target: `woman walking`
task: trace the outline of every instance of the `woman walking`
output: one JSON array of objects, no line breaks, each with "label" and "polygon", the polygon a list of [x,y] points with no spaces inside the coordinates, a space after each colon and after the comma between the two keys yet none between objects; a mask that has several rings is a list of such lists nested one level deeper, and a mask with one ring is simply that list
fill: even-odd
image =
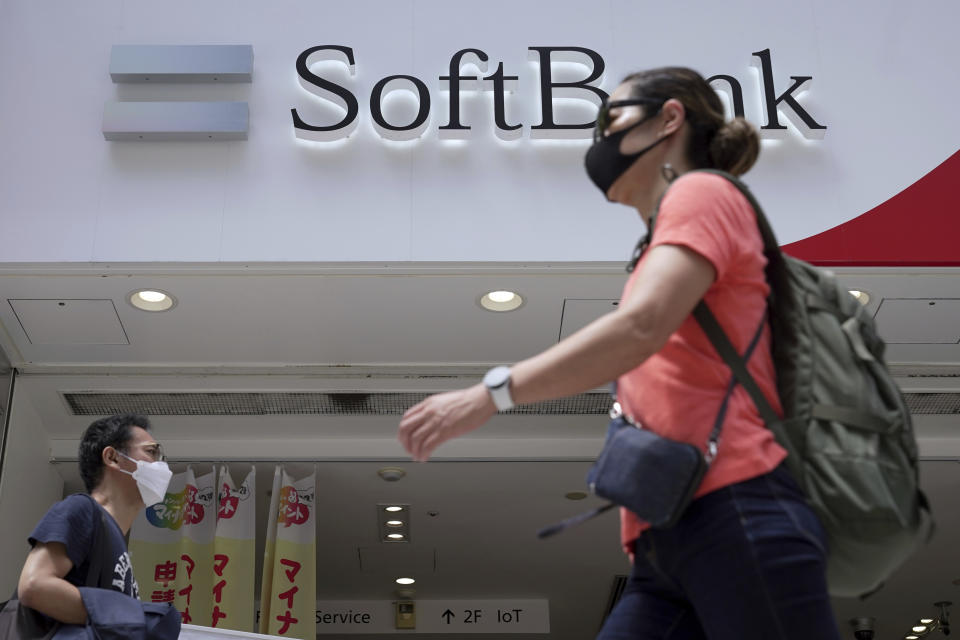
[{"label": "woman walking", "polygon": [[[510,368],[493,368],[480,385],[432,396],[409,410],[400,422],[399,439],[414,459],[424,462],[441,443],[479,427],[500,409],[584,392],[615,380],[624,414],[664,437],[704,447],[733,375],[690,313],[704,299],[738,351],[743,354],[764,318],[769,287],[765,279],[763,245],[753,209],[737,188],[723,176],[694,170],[713,167],[740,176],[754,164],[760,150],[757,134],[742,117],[725,123],[720,98],[699,74],[686,68],[660,68],[627,76],[600,109],[593,142],[584,159],[589,177],[609,200],[634,207],[648,225],[656,212],[654,233],[627,280],[619,307],[553,347]],[[787,455],[764,424],[747,393],[739,385],[730,396],[718,452],[686,512],[672,529],[652,529],[630,512],[622,509],[622,543],[634,566],[623,596],[599,635],[601,639],[828,640],[839,638],[825,583],[826,541],[822,527],[782,462]],[[764,327],[747,367],[774,408],[780,412],[768,327]]]}]

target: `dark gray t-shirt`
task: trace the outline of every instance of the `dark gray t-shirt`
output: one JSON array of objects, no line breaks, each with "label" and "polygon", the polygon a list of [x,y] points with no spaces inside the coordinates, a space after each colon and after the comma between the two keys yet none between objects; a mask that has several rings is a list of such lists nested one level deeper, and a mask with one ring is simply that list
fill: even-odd
[{"label": "dark gray t-shirt", "polygon": [[36,526],[28,540],[32,546],[39,542],[47,543],[58,542],[63,544],[73,566],[65,577],[68,582],[77,586],[85,586],[95,539],[95,533],[100,524],[102,511],[104,517],[107,555],[96,587],[113,589],[139,599],[139,588],[134,576],[130,557],[124,536],[116,521],[89,496],[84,494],[75,494],[53,505]]}]

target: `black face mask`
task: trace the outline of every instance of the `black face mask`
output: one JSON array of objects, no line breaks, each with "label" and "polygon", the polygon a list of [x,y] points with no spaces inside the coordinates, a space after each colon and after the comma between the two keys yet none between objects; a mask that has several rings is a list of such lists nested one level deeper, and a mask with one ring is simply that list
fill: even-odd
[{"label": "black face mask", "polygon": [[636,160],[669,137],[665,136],[636,152],[631,154],[624,154],[619,151],[620,145],[624,137],[633,130],[646,122],[650,118],[645,118],[632,126],[623,130],[598,139],[588,150],[585,156],[585,167],[588,175],[595,185],[606,195],[610,188],[633,164]]}]

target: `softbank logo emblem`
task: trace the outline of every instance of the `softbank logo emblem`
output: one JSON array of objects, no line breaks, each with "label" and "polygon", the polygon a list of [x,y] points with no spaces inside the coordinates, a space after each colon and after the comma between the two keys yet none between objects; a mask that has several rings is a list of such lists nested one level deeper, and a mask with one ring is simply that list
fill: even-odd
[{"label": "softbank logo emblem", "polygon": [[[110,141],[203,140],[246,140],[249,126],[248,102],[127,100],[107,101],[104,110],[102,130],[105,139]],[[110,72],[112,80],[127,93],[137,93],[134,86],[150,84],[250,83],[252,75],[253,51],[251,45],[115,45],[111,52]],[[171,86],[171,98],[175,95]]]}]

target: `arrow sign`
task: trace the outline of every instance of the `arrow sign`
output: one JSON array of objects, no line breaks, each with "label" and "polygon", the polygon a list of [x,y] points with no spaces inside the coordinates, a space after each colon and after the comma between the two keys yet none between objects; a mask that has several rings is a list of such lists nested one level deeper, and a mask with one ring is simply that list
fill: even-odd
[{"label": "arrow sign", "polygon": [[[521,638],[523,634],[550,634],[549,603],[547,599],[460,599],[456,600],[416,600],[417,618],[416,634],[507,634],[515,638]],[[407,633],[411,630],[396,629],[396,600],[318,600],[316,607],[317,638],[312,640],[323,640],[323,636],[351,637],[347,634],[362,634],[366,636]],[[212,640],[197,634],[185,635],[179,640]],[[222,638],[221,640],[243,640],[241,639]]]}]

